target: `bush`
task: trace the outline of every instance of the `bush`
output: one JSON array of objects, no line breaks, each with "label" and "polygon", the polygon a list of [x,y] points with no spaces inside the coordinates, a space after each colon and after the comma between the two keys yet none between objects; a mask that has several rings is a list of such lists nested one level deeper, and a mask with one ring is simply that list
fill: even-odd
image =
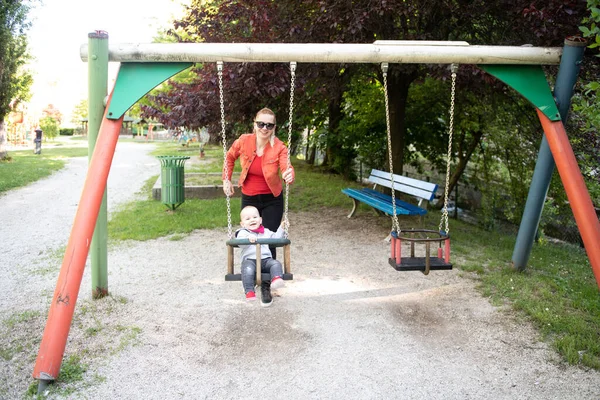
[{"label": "bush", "polygon": [[43,132],[43,134],[46,138],[53,139],[58,135],[58,124],[56,120],[51,117],[47,116],[39,121],[39,123],[40,127]]},{"label": "bush", "polygon": [[75,129],[73,128],[60,128],[59,133],[59,135],[64,136],[73,136]]}]

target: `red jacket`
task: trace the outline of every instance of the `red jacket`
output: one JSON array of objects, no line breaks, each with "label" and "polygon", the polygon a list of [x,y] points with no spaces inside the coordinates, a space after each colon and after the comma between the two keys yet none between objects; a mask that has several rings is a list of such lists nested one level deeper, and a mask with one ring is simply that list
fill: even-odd
[{"label": "red jacket", "polygon": [[[282,191],[282,181],[279,175],[279,171],[285,171],[288,166],[288,150],[284,143],[275,136],[272,146],[268,141],[264,149],[262,159],[262,172],[269,187],[274,196],[279,196]],[[235,160],[239,158],[242,169],[238,183],[242,188],[251,164],[256,156],[256,134],[243,134],[235,141],[227,153],[226,159],[228,176],[225,176],[225,168],[223,171],[223,179],[231,180],[234,166]],[[295,170],[293,176],[295,179]],[[289,167],[293,168],[290,163]]]}]

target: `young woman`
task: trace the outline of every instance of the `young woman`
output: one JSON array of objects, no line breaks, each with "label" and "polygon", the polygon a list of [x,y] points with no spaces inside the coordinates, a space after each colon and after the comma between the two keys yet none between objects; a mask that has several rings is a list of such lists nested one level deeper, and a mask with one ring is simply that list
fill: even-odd
[{"label": "young woman", "polygon": [[[247,206],[254,206],[259,212],[264,226],[273,232],[277,231],[281,223],[284,209],[283,190],[282,180],[289,184],[294,183],[295,173],[293,168],[288,162],[288,150],[284,143],[275,136],[276,126],[276,117],[272,110],[263,107],[255,116],[252,133],[242,135],[233,143],[226,156],[227,176],[223,170],[223,189],[225,194],[229,196],[234,195],[234,188],[231,178],[235,163],[239,157],[242,170],[237,187],[241,187],[242,195],[241,209]],[[270,298],[270,282],[263,282],[261,289],[263,297]],[[272,247],[271,252],[274,259],[276,258],[276,248]]]}]

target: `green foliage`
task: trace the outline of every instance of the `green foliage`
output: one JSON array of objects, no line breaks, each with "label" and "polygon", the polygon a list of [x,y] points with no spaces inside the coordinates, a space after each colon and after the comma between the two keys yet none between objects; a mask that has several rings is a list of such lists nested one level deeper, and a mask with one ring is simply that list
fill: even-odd
[{"label": "green foliage", "polygon": [[[422,82],[411,84],[406,110],[406,123],[407,127],[406,140],[408,152],[404,156],[405,162],[419,168],[419,155],[424,157],[439,170],[445,171],[448,144],[449,104],[451,89],[449,84],[427,76]],[[464,135],[470,131],[466,125],[460,129],[456,126],[457,135]],[[461,114],[465,111],[464,107],[459,107]]]},{"label": "green foliage", "polygon": [[29,99],[32,80],[31,74],[24,69],[26,64],[30,57],[27,47],[27,39],[26,32],[29,27],[27,16],[30,7],[27,2],[17,1],[1,1],[0,7],[0,121],[4,120],[9,111],[19,103]]},{"label": "green foliage", "polygon": [[82,122],[81,121],[88,118],[88,100],[86,99],[82,99],[73,109],[71,122],[76,126],[80,126]]},{"label": "green foliage", "polygon": [[463,180],[476,190],[482,193],[481,221],[484,226],[490,229],[496,225],[493,219],[499,219],[517,224],[519,223],[527,197],[539,146],[539,123],[536,119],[532,108],[525,100],[510,91],[508,94],[490,93],[485,97],[485,102],[478,106],[473,103],[465,110],[470,118],[460,121],[458,131],[466,131],[472,136],[477,132],[482,132],[482,138],[472,156],[470,165]]},{"label": "green foliage", "polygon": [[595,81],[589,81],[583,85],[583,89],[574,95],[572,104],[573,112],[569,126],[571,134],[569,138],[576,154],[579,166],[586,181],[587,187],[591,195],[592,200],[596,206],[600,206],[600,134],[597,127],[600,126],[600,100],[598,100],[600,93],[600,84]]},{"label": "green foliage", "polygon": [[41,119],[39,123],[45,137],[52,139],[57,138],[59,131],[59,126],[57,121],[51,117],[48,116]]},{"label": "green foliage", "polygon": [[352,149],[368,167],[382,169],[387,165],[387,141],[385,109],[385,96],[382,86],[373,78],[359,76],[354,78],[344,96],[344,117],[340,124],[339,134],[346,148]]},{"label": "green foliage", "polygon": [[[574,113],[572,117],[573,123],[577,128],[575,135],[570,135],[570,139],[573,145],[580,167],[584,176],[593,201],[596,206],[600,206],[600,171],[598,167],[600,160],[600,134],[597,129],[600,124],[600,84],[598,80],[599,68],[598,63],[591,63],[584,72],[583,83],[580,89],[576,91],[572,105]],[[585,38],[591,41],[589,48],[596,49],[595,56],[599,56],[597,50],[600,45],[600,0],[587,0],[587,8],[590,14],[581,22],[586,25],[579,26]]]},{"label": "green foliage", "polygon": [[59,130],[59,134],[62,136],[73,136],[75,129],[73,128],[60,128]]},{"label": "green foliage", "polygon": [[596,48],[600,46],[600,0],[587,0],[587,7],[589,11],[589,15],[583,19],[582,23],[586,24],[579,27],[580,30],[585,38],[589,38],[592,42],[589,46],[591,48]]}]

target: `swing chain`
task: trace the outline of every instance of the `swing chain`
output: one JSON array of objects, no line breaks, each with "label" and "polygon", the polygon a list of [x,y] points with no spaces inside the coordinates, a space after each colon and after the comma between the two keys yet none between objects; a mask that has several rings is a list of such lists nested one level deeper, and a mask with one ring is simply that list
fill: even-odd
[{"label": "swing chain", "polygon": [[391,128],[389,112],[388,86],[387,81],[388,63],[382,63],[381,65],[383,76],[384,89],[385,97],[386,119],[387,131],[387,142],[389,162],[390,179],[392,183],[391,187],[392,205],[393,212],[392,215],[392,220],[393,230],[399,233],[400,229],[398,218],[396,212],[396,207],[395,192],[393,182],[394,182],[393,163],[392,147],[391,136]]},{"label": "swing chain", "polygon": [[442,231],[443,224],[445,228],[445,234],[449,235],[448,208],[449,187],[450,173],[450,166],[452,155],[452,146],[454,123],[455,94],[456,80],[458,65],[456,64],[451,64],[451,70],[452,74],[451,95],[450,108],[449,112],[450,116],[448,134],[449,137],[448,142],[447,158],[446,173],[444,199],[444,204],[442,212],[442,217],[439,226],[439,231]]},{"label": "swing chain", "polygon": [[[229,175],[227,160],[226,128],[224,108],[223,81],[222,77],[223,73],[223,64],[222,60],[217,62],[218,79],[219,87],[220,103],[221,125],[222,142],[223,150],[223,158],[224,172],[226,179]],[[229,191],[227,191],[226,196],[227,211],[228,233],[228,238],[231,240],[233,237],[232,223],[231,212],[231,205]],[[231,181],[229,184],[231,185]]]},{"label": "swing chain", "polygon": [[[294,101],[295,78],[295,74],[297,63],[292,61],[290,64],[291,79],[290,84],[290,95],[289,118],[288,128],[287,157],[287,168],[289,169],[291,166],[291,155],[292,129]],[[285,188],[284,207],[284,237],[288,238],[289,225],[288,210],[288,204],[290,184],[286,182]]]}]

